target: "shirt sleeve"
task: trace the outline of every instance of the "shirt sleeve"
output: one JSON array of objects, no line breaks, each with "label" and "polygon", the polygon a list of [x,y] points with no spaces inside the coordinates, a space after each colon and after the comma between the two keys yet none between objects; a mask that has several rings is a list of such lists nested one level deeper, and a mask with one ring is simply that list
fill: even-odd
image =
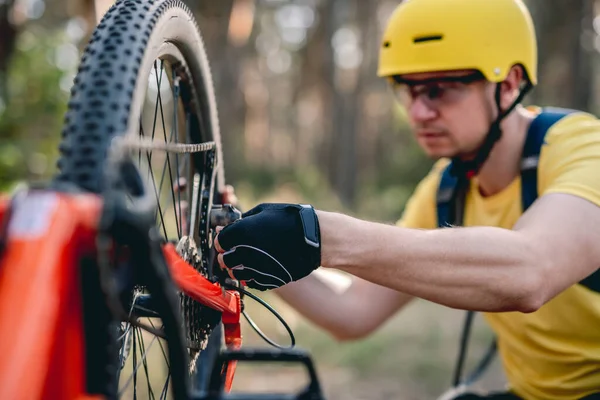
[{"label": "shirt sleeve", "polygon": [[540,154],[538,191],[540,196],[551,193],[563,193],[578,196],[600,206],[600,121],[595,117],[586,113],[578,113],[563,118],[550,129],[548,133]]},{"label": "shirt sleeve", "polygon": [[441,160],[436,163],[428,174],[417,186],[412,195],[407,202],[401,218],[397,221],[396,225],[401,227],[419,229],[437,229],[436,194],[443,170],[448,164],[448,160]]}]

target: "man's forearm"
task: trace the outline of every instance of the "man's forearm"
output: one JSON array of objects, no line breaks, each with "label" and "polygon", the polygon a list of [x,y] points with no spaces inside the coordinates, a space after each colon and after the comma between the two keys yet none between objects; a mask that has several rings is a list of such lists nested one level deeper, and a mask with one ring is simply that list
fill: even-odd
[{"label": "man's forearm", "polygon": [[372,282],[450,307],[483,311],[533,311],[541,306],[543,295],[536,292],[543,286],[537,269],[541,258],[519,232],[498,228],[482,227],[429,230],[414,230],[363,221],[342,215],[319,211],[323,249],[321,265],[342,270]]},{"label": "man's forearm", "polygon": [[340,340],[352,340],[364,337],[378,328],[391,316],[413,298],[356,278],[346,281],[349,277],[342,277],[337,274],[330,276],[326,270],[317,270],[307,277],[274,290],[284,300],[304,316]]}]

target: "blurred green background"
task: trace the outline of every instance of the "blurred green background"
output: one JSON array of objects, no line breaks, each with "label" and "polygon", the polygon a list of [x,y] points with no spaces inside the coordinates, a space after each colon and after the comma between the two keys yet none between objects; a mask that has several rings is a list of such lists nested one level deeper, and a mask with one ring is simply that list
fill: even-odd
[{"label": "blurred green background", "polygon": [[[221,123],[227,181],[235,186],[243,208],[248,208],[261,201],[301,201],[368,219],[392,223],[398,219],[409,194],[431,165],[413,140],[401,108],[396,105],[384,81],[376,77],[377,51],[383,26],[398,1],[379,0],[187,0],[198,19],[212,67]],[[55,173],[58,143],[70,89],[83,47],[97,20],[111,1],[95,0],[0,0],[0,192],[8,192],[18,181],[47,179]],[[266,295],[294,326],[300,345],[312,351],[329,398],[410,399],[433,398],[449,385],[463,313],[425,302],[414,303],[367,340],[340,344],[308,323],[275,298]],[[600,2],[593,0],[528,0],[536,24],[540,55],[540,84],[527,99],[527,104],[573,107],[596,113],[599,106],[598,75],[600,19],[596,17]],[[236,386],[261,388],[269,384],[286,384],[285,372],[242,367]],[[264,329],[284,341],[281,330],[260,307],[248,306]],[[490,331],[478,320],[473,349],[473,359],[483,351]],[[495,389],[503,385],[502,373],[496,364],[480,386]],[[248,343],[261,343],[245,325]]]}]

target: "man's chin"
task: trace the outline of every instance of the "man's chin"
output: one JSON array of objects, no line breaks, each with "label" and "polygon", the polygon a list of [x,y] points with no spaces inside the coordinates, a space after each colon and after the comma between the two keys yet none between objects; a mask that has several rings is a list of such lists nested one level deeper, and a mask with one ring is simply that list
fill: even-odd
[{"label": "man's chin", "polygon": [[431,159],[436,161],[443,158],[451,158],[456,156],[457,155],[455,151],[452,151],[448,149],[434,148],[425,147],[424,149],[423,149],[426,155]]}]

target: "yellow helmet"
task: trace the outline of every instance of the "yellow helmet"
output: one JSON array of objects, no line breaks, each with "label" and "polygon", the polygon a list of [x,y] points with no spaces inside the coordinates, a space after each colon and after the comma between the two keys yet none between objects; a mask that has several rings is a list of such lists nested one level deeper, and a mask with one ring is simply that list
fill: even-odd
[{"label": "yellow helmet", "polygon": [[479,70],[490,82],[502,82],[513,65],[519,64],[523,66],[532,85],[537,84],[537,46],[534,27],[531,16],[522,0],[404,0],[395,10],[391,16],[383,37],[379,59],[378,76],[383,77],[402,74],[452,70],[472,69]]}]

